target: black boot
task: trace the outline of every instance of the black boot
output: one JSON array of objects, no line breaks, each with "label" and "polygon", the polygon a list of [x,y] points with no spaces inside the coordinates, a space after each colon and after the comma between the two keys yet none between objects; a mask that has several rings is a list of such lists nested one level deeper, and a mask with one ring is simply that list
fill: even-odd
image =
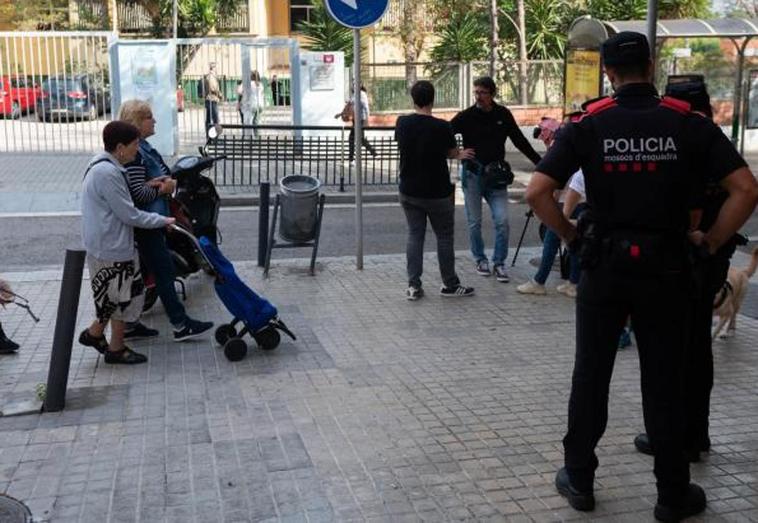
[{"label": "black boot", "polygon": [[555,479],[555,484],[558,491],[562,496],[566,497],[570,505],[575,509],[581,511],[590,511],[594,509],[595,505],[594,493],[591,489],[587,491],[580,491],[572,485],[567,469],[563,467],[558,472]]},{"label": "black boot", "polygon": [[654,455],[654,453],[648,436],[645,432],[635,437],[634,441],[634,445],[637,450],[641,453],[648,455]]},{"label": "black boot", "polygon": [[2,326],[0,323],[0,354],[10,354],[15,352],[19,349],[19,345],[8,338],[5,334],[2,328]]},{"label": "black boot", "polygon": [[705,510],[706,504],[706,497],[702,488],[694,483],[690,483],[684,496],[679,503],[662,504],[660,501],[656,504],[654,511],[655,518],[659,521],[668,522],[677,522],[700,513]]}]

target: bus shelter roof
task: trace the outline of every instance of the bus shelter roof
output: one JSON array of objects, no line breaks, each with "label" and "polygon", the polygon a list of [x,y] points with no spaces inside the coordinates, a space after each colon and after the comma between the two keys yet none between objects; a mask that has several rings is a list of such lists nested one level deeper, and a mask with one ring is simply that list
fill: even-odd
[{"label": "bus shelter roof", "polygon": [[[729,38],[741,38],[758,36],[758,18],[720,18],[718,19],[692,19],[658,20],[657,25],[657,37],[662,39],[667,38],[699,38],[706,37]],[[603,22],[612,34],[624,31],[635,31],[643,34],[647,34],[647,21],[607,21]]]}]

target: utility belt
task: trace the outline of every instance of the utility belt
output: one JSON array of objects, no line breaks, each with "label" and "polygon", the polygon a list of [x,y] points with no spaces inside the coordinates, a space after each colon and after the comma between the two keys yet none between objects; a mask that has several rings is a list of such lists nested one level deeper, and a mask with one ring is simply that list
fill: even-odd
[{"label": "utility belt", "polygon": [[580,241],[578,246],[581,268],[590,270],[602,264],[617,273],[632,276],[655,276],[686,271],[691,267],[691,246],[685,234],[673,234],[668,232],[623,228],[604,228],[593,222],[591,214],[585,213],[580,217],[578,228]]}]

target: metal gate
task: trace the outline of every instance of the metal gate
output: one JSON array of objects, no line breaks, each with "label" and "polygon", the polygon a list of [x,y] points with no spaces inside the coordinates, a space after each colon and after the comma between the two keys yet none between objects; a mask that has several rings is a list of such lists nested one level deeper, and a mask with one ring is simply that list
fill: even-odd
[{"label": "metal gate", "polygon": [[177,59],[179,95],[179,107],[178,124],[180,151],[188,154],[206,141],[206,112],[203,88],[203,79],[208,72],[211,64],[215,64],[215,72],[218,78],[223,99],[217,105],[220,125],[238,125],[242,123],[238,102],[243,77],[250,78],[250,71],[258,72],[264,91],[264,105],[259,125],[291,125],[293,121],[293,108],[290,94],[293,79],[291,61],[297,52],[297,44],[294,40],[282,38],[251,38],[241,39],[219,38],[177,39]]},{"label": "metal gate", "polygon": [[0,152],[21,152],[60,151],[64,152],[93,151],[102,147],[101,130],[111,113],[111,79],[108,52],[108,46],[117,38],[114,32],[0,32],[0,129]]}]

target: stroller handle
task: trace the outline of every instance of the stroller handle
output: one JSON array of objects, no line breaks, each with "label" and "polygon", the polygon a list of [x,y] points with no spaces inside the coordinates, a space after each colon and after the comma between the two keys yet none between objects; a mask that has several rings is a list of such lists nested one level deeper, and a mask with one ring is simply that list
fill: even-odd
[{"label": "stroller handle", "polygon": [[183,235],[191,240],[194,246],[201,255],[210,268],[214,267],[212,263],[208,258],[202,248],[197,238],[190,232],[184,228],[174,223],[168,226],[168,228]]}]

